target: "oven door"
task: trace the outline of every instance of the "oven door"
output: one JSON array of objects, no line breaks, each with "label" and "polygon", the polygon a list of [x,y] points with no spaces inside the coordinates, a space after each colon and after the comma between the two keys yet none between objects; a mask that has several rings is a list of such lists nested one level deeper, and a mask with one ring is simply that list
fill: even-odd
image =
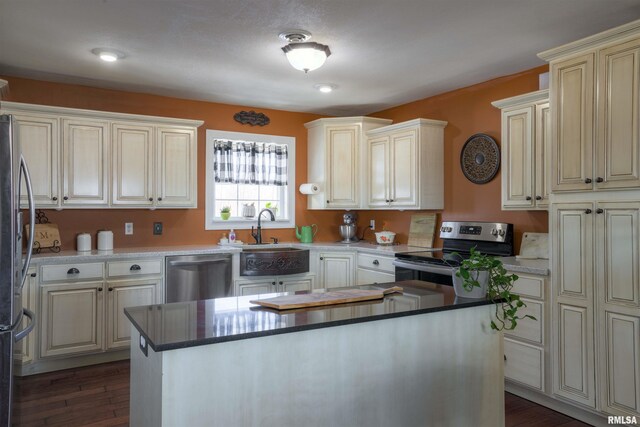
[{"label": "oven door", "polygon": [[406,260],[394,259],[393,264],[395,267],[395,280],[398,282],[408,280],[419,280],[439,284],[452,286],[452,272],[453,268],[448,266],[418,262],[414,262]]}]

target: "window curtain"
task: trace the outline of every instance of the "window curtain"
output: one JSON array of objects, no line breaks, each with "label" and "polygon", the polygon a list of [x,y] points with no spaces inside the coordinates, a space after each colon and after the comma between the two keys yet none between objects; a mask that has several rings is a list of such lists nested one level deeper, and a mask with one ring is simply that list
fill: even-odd
[{"label": "window curtain", "polygon": [[216,183],[253,184],[284,186],[288,185],[288,154],[286,145],[255,142],[223,140],[214,140],[214,177]]}]

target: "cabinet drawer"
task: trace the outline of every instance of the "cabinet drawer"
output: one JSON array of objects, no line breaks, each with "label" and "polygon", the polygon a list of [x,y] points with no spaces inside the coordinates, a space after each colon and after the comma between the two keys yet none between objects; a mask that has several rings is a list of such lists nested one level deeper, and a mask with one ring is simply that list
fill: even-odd
[{"label": "cabinet drawer", "polygon": [[378,283],[386,283],[395,282],[395,275],[389,273],[376,271],[372,271],[368,269],[358,268],[357,271],[357,285],[362,285]]},{"label": "cabinet drawer", "polygon": [[505,378],[534,388],[540,390],[544,390],[544,352],[542,348],[536,347],[521,343],[504,338],[504,352],[505,356],[504,367],[504,372]]},{"label": "cabinet drawer", "polygon": [[135,260],[119,261],[107,262],[107,273],[108,277],[138,276],[159,275],[162,273],[162,261],[154,259],[155,260]]},{"label": "cabinet drawer", "polygon": [[373,270],[386,272],[395,274],[395,267],[392,263],[394,258],[393,257],[381,256],[370,254],[358,253],[358,267],[361,267]]},{"label": "cabinet drawer", "polygon": [[76,264],[52,265],[46,265],[41,267],[41,273],[42,282],[50,282],[59,281],[72,282],[84,280],[98,279],[102,279],[104,274],[104,263],[78,263]]},{"label": "cabinet drawer", "polygon": [[515,273],[519,278],[514,284],[512,291],[513,292],[521,296],[543,299],[544,295],[544,278],[540,277],[532,276],[528,276],[521,273]]},{"label": "cabinet drawer", "polygon": [[537,343],[543,344],[543,319],[544,307],[543,303],[538,302],[524,298],[521,300],[527,305],[518,310],[518,316],[531,315],[537,320],[527,318],[519,320],[515,329],[511,331],[505,331],[505,336],[517,337]]}]

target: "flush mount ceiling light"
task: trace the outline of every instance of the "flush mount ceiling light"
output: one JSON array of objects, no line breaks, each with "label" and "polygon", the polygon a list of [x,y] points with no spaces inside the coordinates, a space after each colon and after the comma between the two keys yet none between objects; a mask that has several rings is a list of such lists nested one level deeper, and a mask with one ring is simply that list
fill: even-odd
[{"label": "flush mount ceiling light", "polygon": [[281,48],[286,55],[289,62],[294,68],[307,72],[318,68],[323,65],[327,58],[331,53],[329,47],[315,42],[307,42],[311,37],[311,33],[303,30],[293,30],[278,34],[281,39],[287,41],[289,44]]},{"label": "flush mount ceiling light", "polygon": [[336,89],[337,87],[336,85],[330,84],[317,84],[313,87],[323,93],[329,93]]},{"label": "flush mount ceiling light", "polygon": [[102,60],[106,62],[114,62],[125,57],[124,53],[113,49],[101,48],[95,48],[90,51],[96,55]]}]

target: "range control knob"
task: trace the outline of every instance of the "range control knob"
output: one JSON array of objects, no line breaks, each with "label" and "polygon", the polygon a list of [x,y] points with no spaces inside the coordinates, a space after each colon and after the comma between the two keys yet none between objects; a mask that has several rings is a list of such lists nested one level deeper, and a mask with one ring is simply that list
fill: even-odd
[{"label": "range control knob", "polygon": [[497,229],[493,228],[495,229],[492,229],[490,233],[492,234],[490,235],[497,236],[498,234],[498,233]]},{"label": "range control knob", "polygon": [[441,227],[440,231],[442,232],[446,232],[446,227],[442,226],[444,227]]},{"label": "range control knob", "polygon": [[501,229],[499,229],[498,232],[499,236],[504,236],[505,234],[505,230]]}]

